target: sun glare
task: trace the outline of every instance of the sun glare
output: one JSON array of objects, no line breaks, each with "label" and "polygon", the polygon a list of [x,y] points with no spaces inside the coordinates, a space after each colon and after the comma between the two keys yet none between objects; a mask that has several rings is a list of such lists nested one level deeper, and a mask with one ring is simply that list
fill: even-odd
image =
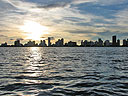
[{"label": "sun glare", "polygon": [[42,39],[41,38],[44,34],[48,34],[48,28],[46,26],[42,26],[42,25],[36,22],[32,21],[25,21],[23,26],[20,26],[20,30],[25,31],[23,32],[27,32],[27,38],[26,39],[38,40]]}]

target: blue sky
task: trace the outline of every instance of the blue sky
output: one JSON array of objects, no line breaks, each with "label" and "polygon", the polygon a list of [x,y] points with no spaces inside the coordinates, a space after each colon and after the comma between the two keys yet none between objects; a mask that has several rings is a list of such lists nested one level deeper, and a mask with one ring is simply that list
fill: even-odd
[{"label": "blue sky", "polygon": [[[47,38],[48,36],[55,37],[56,39],[64,37],[66,41],[73,40],[73,41],[86,40],[95,40],[100,37],[100,38],[107,39],[111,40],[111,36],[113,35],[117,35],[120,39],[127,38],[128,36],[128,0],[0,0],[0,43],[2,43],[5,41],[9,42],[7,43],[12,43],[14,39],[23,38],[25,43],[26,39],[27,41],[26,37],[31,34],[25,30],[21,30],[21,26],[25,26],[25,22],[27,21],[31,22],[37,22],[32,24],[39,24],[44,27],[48,27],[48,34],[42,33],[40,37],[45,37]],[[29,26],[30,29],[34,26]],[[41,32],[40,29],[39,32]]]}]

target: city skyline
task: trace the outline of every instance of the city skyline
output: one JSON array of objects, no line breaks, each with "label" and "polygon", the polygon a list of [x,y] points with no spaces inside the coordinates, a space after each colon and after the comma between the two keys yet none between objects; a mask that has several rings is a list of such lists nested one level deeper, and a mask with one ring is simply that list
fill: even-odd
[{"label": "city skyline", "polygon": [[128,0],[0,0],[0,67],[0,96],[64,96],[128,96],[128,40]]},{"label": "city skyline", "polygon": [[54,37],[49,37],[45,40],[40,40],[40,41],[39,43],[33,40],[34,41],[30,40],[24,44],[21,43],[21,40],[17,39],[17,40],[13,42],[15,43],[10,45],[6,42],[1,44],[0,47],[128,47],[128,39],[124,39],[123,38],[122,43],[121,45],[121,40],[118,38],[117,37],[115,34],[111,39],[113,40],[109,41],[111,40],[102,40],[102,38],[98,38],[98,39],[97,41],[87,40],[81,40],[79,45],[78,42],[70,41],[66,42],[65,43],[64,38],[58,39],[57,41],[53,42],[52,41]]},{"label": "city skyline", "polygon": [[48,37],[48,36],[58,38],[63,37],[67,42],[72,40],[76,42],[76,41],[83,40],[97,40],[97,38],[101,38],[105,40],[111,36],[117,34],[120,39],[127,38],[128,36],[128,21],[127,17],[128,11],[127,12],[128,7],[128,5],[127,7],[128,1],[126,0],[114,0],[62,0],[1,0],[0,3],[0,43],[2,43],[6,40],[9,44],[13,44],[13,42],[17,39],[24,39],[23,43],[28,42],[29,38],[30,39],[39,41]]}]

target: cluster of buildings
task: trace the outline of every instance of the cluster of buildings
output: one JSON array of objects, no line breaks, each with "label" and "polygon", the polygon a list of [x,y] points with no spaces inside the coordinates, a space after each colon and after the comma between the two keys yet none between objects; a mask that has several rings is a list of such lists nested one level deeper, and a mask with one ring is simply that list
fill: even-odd
[{"label": "cluster of buildings", "polygon": [[[84,42],[82,39],[81,43],[81,46],[86,47],[120,47],[121,45],[120,46],[120,42],[119,38],[118,41],[116,36],[112,36],[112,42],[111,42],[108,40],[103,41],[100,37],[98,40],[99,41],[92,42],[94,41],[89,41],[85,40]],[[126,46],[128,46],[128,44],[125,45]],[[128,43],[128,41],[126,41],[127,43]],[[124,44],[123,42],[123,47],[124,45]]]},{"label": "cluster of buildings", "polygon": [[14,41],[14,44],[12,45],[8,45],[6,42],[0,45],[0,47],[77,47],[77,45],[78,47],[77,42],[73,42],[71,41],[67,43],[64,44],[64,39],[62,38],[63,39],[58,39],[58,41],[57,41],[53,44],[52,45],[51,38],[52,37],[48,37],[47,43],[48,42],[46,45],[46,40],[41,40],[39,44],[34,41],[31,41],[31,40],[24,44],[21,43],[20,40],[18,40]]},{"label": "cluster of buildings", "polygon": [[57,41],[53,44],[52,45],[51,39],[52,38],[48,37],[47,43],[46,45],[46,40],[41,40],[39,44],[34,41],[28,41],[27,43],[23,44],[19,41],[21,40],[18,40],[14,41],[14,45],[8,45],[6,42],[0,45],[0,47],[128,47],[128,38],[127,40],[125,39],[124,38],[123,43],[121,46],[119,38],[118,41],[116,36],[112,36],[112,42],[111,42],[108,40],[103,41],[100,37],[97,41],[94,41],[82,40],[80,45],[77,45],[77,42],[74,42],[70,41],[66,43],[64,43],[64,39],[62,38],[63,39],[58,39],[58,41]]}]

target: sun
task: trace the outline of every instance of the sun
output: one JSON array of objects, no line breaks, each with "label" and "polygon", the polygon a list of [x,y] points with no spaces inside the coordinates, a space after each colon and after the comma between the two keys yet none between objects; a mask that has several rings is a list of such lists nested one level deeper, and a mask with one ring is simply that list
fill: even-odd
[{"label": "sun", "polygon": [[42,39],[41,38],[44,34],[48,34],[49,33],[48,30],[49,30],[48,27],[44,26],[43,26],[40,24],[36,22],[27,20],[28,21],[25,21],[23,26],[20,26],[20,30],[25,31],[23,32],[27,32],[27,38],[26,39],[38,40]]}]

